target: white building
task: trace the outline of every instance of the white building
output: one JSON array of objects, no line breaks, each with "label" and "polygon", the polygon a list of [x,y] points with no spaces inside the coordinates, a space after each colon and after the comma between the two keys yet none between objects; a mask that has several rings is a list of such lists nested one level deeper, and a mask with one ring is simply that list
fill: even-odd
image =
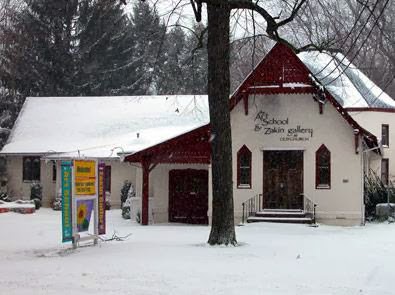
[{"label": "white building", "polygon": [[[313,202],[316,206],[316,217],[319,222],[346,225],[364,223],[364,174],[372,168],[386,182],[395,179],[395,150],[390,143],[395,141],[395,102],[342,56],[333,57],[325,53],[310,52],[297,55],[284,46],[277,44],[245,80],[230,98],[232,134],[235,218],[238,223],[246,213],[245,207],[253,204],[255,208],[252,213],[266,209],[290,209],[310,212]],[[173,222],[206,223],[211,219],[211,203],[210,134],[207,96],[159,96],[147,97],[28,98],[16,123],[8,143],[1,152],[7,158],[8,176],[8,189],[11,196],[28,198],[31,181],[41,181],[47,206],[58,190],[59,160],[80,157],[103,159],[108,164],[107,175],[111,174],[107,185],[113,206],[119,205],[119,195],[123,181],[128,180],[134,184],[137,196],[134,202],[134,212],[141,211],[144,222]]]}]

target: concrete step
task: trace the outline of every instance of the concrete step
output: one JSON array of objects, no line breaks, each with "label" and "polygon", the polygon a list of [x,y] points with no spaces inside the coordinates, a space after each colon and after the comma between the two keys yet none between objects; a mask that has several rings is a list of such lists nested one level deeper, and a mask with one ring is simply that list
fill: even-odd
[{"label": "concrete step", "polygon": [[300,212],[304,212],[303,209],[271,209],[265,208],[260,212],[296,212],[294,213]]},{"label": "concrete step", "polygon": [[280,211],[266,210],[262,210],[264,211],[256,212],[255,215],[257,217],[281,217],[298,218],[302,218],[306,216],[305,212],[301,210],[296,211],[284,210]]},{"label": "concrete step", "polygon": [[247,222],[249,223],[256,222],[264,222],[283,223],[289,223],[308,224],[312,224],[312,219],[308,217],[265,217],[251,216],[247,218]]}]

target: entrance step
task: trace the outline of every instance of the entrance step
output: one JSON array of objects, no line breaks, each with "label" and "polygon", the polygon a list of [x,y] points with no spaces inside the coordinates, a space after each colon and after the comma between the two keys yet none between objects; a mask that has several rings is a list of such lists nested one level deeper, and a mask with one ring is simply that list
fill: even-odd
[{"label": "entrance step", "polygon": [[298,218],[302,218],[306,216],[305,212],[301,210],[264,210],[255,213],[255,217],[281,217]]},{"label": "entrance step", "polygon": [[305,212],[301,209],[263,209],[262,212]]},{"label": "entrance step", "polygon": [[247,223],[256,222],[264,222],[285,223],[293,223],[312,224],[313,222],[312,218],[306,214],[303,210],[297,209],[265,209],[254,214],[254,215],[247,218]]},{"label": "entrance step", "polygon": [[291,217],[260,217],[250,216],[252,217],[248,217],[247,221],[248,223],[257,222],[263,222],[282,223],[288,223],[307,224],[312,224],[312,219],[308,217],[299,217],[295,218]]}]

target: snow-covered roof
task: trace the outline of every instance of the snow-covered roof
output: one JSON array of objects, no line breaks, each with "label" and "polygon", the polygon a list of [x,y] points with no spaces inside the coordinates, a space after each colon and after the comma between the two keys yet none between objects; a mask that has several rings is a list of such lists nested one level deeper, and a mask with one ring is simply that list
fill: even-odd
[{"label": "snow-covered roof", "polygon": [[107,97],[31,97],[27,98],[16,122],[7,144],[3,147],[2,154],[30,154],[35,153],[55,157],[83,157],[106,158],[117,157],[117,153],[131,153],[139,151],[209,123],[208,101],[206,96],[181,95],[183,96],[151,96]]},{"label": "snow-covered roof", "polygon": [[319,81],[344,108],[355,107],[395,108],[395,101],[389,96],[356,67],[346,58],[341,53],[333,54],[325,52],[312,51],[299,53],[298,56],[302,62],[306,65],[311,72]]}]

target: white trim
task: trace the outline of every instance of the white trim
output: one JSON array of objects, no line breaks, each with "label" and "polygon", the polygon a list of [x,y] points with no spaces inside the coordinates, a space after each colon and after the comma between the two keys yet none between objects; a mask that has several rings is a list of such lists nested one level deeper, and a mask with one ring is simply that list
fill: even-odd
[{"label": "white trim", "polygon": [[307,149],[303,147],[261,147],[260,150],[263,151],[304,151]]}]

